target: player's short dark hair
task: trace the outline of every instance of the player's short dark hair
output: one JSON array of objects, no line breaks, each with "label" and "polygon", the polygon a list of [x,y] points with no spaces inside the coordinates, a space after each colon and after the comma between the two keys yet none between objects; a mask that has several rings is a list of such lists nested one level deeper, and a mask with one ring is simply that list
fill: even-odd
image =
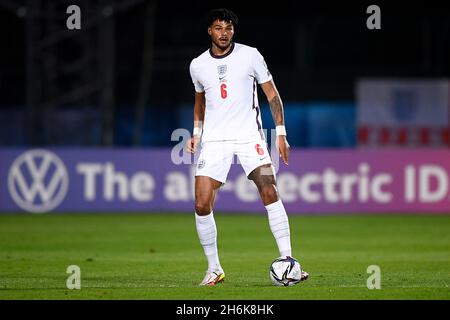
[{"label": "player's short dark hair", "polygon": [[208,12],[206,16],[206,21],[207,27],[210,27],[213,23],[215,20],[224,21],[231,23],[235,28],[238,24],[238,18],[236,14],[232,11],[228,9],[222,8],[218,8],[220,9],[214,9]]}]

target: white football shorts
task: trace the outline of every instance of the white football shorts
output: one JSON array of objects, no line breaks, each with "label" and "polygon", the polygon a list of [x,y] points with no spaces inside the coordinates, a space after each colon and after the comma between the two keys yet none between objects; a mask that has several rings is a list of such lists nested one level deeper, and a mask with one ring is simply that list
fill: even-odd
[{"label": "white football shorts", "polygon": [[[196,168],[196,172],[195,176],[207,176],[225,184],[228,173],[232,164],[241,164],[247,176],[255,169],[261,165],[272,164],[272,161],[267,146],[267,142],[263,140],[257,140],[250,142],[220,141],[209,141],[201,144],[201,149]],[[235,154],[237,157],[237,162],[235,159]]]}]

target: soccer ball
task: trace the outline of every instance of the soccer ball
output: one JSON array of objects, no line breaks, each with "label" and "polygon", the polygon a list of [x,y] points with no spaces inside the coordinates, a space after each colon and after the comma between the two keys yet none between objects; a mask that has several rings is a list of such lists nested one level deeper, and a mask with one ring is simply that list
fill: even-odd
[{"label": "soccer ball", "polygon": [[271,280],[274,285],[279,286],[291,286],[296,284],[301,281],[301,267],[299,263],[296,259],[289,256],[281,256],[273,261],[270,267],[269,275]]}]

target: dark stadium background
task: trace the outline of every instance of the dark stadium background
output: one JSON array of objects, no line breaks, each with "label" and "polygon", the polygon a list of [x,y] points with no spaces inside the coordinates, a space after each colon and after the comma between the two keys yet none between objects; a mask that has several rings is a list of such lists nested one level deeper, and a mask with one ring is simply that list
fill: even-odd
[{"label": "dark stadium background", "polygon": [[[1,127],[0,146],[40,145],[115,146],[171,146],[169,137],[174,128],[184,127],[191,130],[191,112],[193,93],[188,67],[191,60],[209,47],[209,41],[203,21],[205,13],[216,6],[227,5],[239,15],[240,23],[236,31],[235,40],[258,48],[265,58],[274,76],[289,115],[291,105],[324,102],[337,106],[355,102],[355,82],[361,77],[440,78],[450,74],[449,15],[442,2],[381,2],[382,30],[368,30],[365,25],[368,15],[365,10],[372,2],[282,1],[275,4],[246,1],[217,2],[201,1],[47,1],[3,0],[0,6],[0,17],[3,33],[0,54],[0,121]],[[342,111],[344,138],[336,140],[333,129],[313,141],[304,135],[304,126],[315,126],[310,121],[290,131],[291,145],[301,147],[355,147],[355,111],[350,107]],[[64,12],[70,3],[82,6],[82,30],[67,31],[65,24],[68,15]],[[26,6],[40,11],[44,15],[39,19],[23,13]],[[265,126],[272,125],[268,109],[263,107]],[[113,8],[113,16],[102,15],[102,8]],[[336,114],[324,112],[319,116],[336,118]],[[263,106],[266,101],[260,95],[260,101]]]}]

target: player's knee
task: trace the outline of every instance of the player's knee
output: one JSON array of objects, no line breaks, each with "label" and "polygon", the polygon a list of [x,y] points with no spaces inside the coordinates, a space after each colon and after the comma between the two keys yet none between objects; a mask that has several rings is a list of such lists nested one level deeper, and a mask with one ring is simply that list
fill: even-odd
[{"label": "player's knee", "polygon": [[262,199],[265,204],[267,203],[268,204],[275,202],[278,200],[278,195],[276,189],[273,185],[266,185],[268,186],[263,186],[260,191],[260,194]]},{"label": "player's knee", "polygon": [[208,215],[212,210],[211,205],[208,201],[196,200],[195,205],[195,210],[198,215]]}]

